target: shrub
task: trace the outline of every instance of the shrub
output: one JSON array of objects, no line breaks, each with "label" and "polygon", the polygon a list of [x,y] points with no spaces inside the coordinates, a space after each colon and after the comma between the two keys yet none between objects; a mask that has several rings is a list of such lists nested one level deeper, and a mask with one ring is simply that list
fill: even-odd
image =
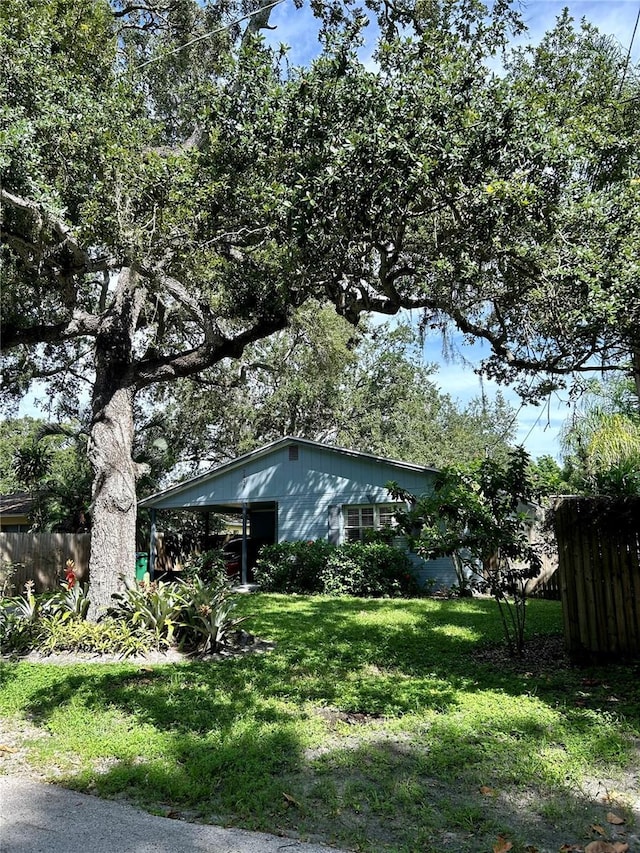
[{"label": "shrub", "polygon": [[354,542],[344,544],[334,550],[321,573],[322,591],[330,595],[349,595],[361,597],[410,597],[418,594],[418,586],[407,554],[402,550],[381,542]]},{"label": "shrub", "polygon": [[311,541],[286,542],[262,547],[254,572],[254,577],[263,590],[275,592],[298,593],[322,593],[321,573],[335,547],[325,540]]},{"label": "shrub", "polygon": [[121,657],[128,657],[149,652],[154,644],[154,635],[121,619],[107,617],[97,623],[74,619],[71,614],[59,612],[42,618],[38,626],[38,648],[46,654],[66,651],[80,653],[117,655]]},{"label": "shrub", "polygon": [[387,597],[410,596],[418,594],[418,587],[408,556],[404,551],[379,541],[346,543],[339,546],[332,545],[325,540],[318,540],[314,542],[288,542],[263,548],[254,571],[256,580],[265,591],[289,593],[321,593],[331,595],[349,595],[367,597]]},{"label": "shrub", "polygon": [[205,583],[211,586],[219,586],[227,582],[226,564],[224,552],[220,549],[213,549],[196,555],[192,554],[185,560],[184,567],[181,578],[186,581],[191,581],[195,578],[199,578]]}]

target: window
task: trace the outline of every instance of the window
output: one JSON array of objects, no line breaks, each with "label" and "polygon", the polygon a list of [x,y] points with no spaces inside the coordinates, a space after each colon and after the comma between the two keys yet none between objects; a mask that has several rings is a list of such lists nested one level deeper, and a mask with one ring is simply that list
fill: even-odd
[{"label": "window", "polygon": [[372,506],[344,506],[344,515],[345,537],[346,541],[361,541],[367,538],[367,532],[377,530],[383,527],[395,527],[394,513],[400,505],[374,505]]},{"label": "window", "polygon": [[297,461],[299,458],[299,445],[290,445],[288,451],[288,455],[289,461]]}]

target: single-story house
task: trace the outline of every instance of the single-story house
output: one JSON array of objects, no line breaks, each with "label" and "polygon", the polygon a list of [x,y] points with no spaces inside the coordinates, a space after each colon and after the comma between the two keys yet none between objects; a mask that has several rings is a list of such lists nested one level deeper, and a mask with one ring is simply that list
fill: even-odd
[{"label": "single-story house", "polygon": [[[225,514],[235,512],[242,513],[243,542],[242,581],[247,581],[247,537],[264,543],[324,539],[336,544],[361,539],[365,530],[375,529],[393,522],[393,513],[399,506],[388,492],[386,484],[393,480],[402,488],[416,495],[427,493],[433,487],[437,469],[403,462],[294,437],[285,437],[142,500],[138,505],[151,511],[150,567],[153,571],[157,511],[184,509]],[[455,568],[450,558],[428,561],[411,554],[418,577],[423,583],[430,579],[443,586],[449,586],[456,582]]]}]

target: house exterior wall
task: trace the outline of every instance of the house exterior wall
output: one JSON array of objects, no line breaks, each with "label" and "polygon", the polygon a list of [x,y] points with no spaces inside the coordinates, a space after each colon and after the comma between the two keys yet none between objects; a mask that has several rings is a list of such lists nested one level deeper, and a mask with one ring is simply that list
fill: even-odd
[{"label": "house exterior wall", "polygon": [[[219,505],[240,505],[245,501],[250,505],[275,502],[277,509],[277,538],[279,542],[301,540],[329,539],[337,543],[344,540],[344,520],[343,507],[349,505],[370,505],[393,502],[384,484],[394,480],[402,488],[416,494],[425,493],[432,488],[435,472],[418,468],[414,469],[374,457],[352,455],[313,443],[291,442],[255,458],[248,457],[194,481],[178,491],[154,499],[152,505],[158,509],[179,508],[203,508]],[[415,555],[411,555],[417,573],[422,582],[434,577],[440,585],[450,585],[455,582],[455,574],[451,560],[424,561]],[[290,458],[291,445],[298,447],[297,459]]]}]

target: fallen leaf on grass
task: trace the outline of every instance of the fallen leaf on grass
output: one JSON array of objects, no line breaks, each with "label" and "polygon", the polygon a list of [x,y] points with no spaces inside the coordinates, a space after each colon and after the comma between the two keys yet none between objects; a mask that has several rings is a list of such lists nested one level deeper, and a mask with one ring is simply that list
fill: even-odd
[{"label": "fallen leaf on grass", "polygon": [[606,830],[600,825],[591,825],[591,830],[596,833],[602,836],[606,836]]},{"label": "fallen leaf on grass", "polygon": [[503,835],[499,835],[496,843],[493,847],[493,853],[507,853],[513,848],[513,843],[505,838]]},{"label": "fallen leaf on grass", "polygon": [[584,853],[584,850],[582,846],[578,844],[563,844],[560,849],[560,853]]},{"label": "fallen leaf on grass", "polygon": [[613,842],[600,840],[589,843],[584,849],[584,853],[627,853],[629,846],[627,843],[617,841]]},{"label": "fallen leaf on grass", "polygon": [[288,804],[293,805],[297,807],[300,807],[300,803],[293,797],[285,792],[283,792],[283,796],[285,800]]},{"label": "fallen leaf on grass", "polygon": [[486,796],[491,795],[495,793],[494,789],[488,786],[484,785],[479,788],[480,793]]},{"label": "fallen leaf on grass", "polygon": [[0,752],[3,753],[9,753],[14,754],[18,752],[20,750],[4,745],[0,744]]},{"label": "fallen leaf on grass", "polygon": [[608,823],[615,825],[621,825],[625,823],[625,819],[619,816],[612,812],[609,812],[606,817]]}]

